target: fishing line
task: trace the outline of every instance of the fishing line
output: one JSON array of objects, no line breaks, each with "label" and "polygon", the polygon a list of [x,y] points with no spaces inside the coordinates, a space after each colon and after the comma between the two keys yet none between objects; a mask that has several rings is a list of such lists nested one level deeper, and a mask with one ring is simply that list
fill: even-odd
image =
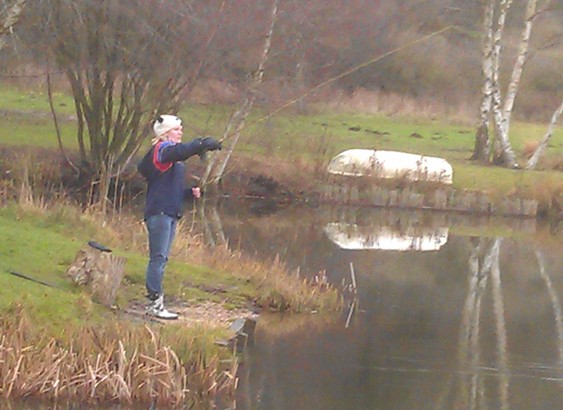
[{"label": "fishing line", "polygon": [[283,110],[298,102],[300,100],[317,90],[342,78],[383,59],[431,38],[447,31],[455,27],[454,25],[449,25],[449,26],[433,32],[425,36],[418,38],[378,56],[351,68],[331,78],[326,80],[311,88],[302,94],[295,98],[290,100],[280,107],[271,112],[244,126],[239,130],[225,136],[219,140],[221,142],[235,135],[244,129],[266,120]]}]

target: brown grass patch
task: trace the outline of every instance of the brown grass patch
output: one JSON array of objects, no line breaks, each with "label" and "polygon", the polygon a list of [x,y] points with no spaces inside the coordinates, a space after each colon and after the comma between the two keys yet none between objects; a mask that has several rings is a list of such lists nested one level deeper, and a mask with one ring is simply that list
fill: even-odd
[{"label": "brown grass patch", "polygon": [[449,121],[453,121],[463,124],[473,124],[475,109],[471,101],[466,103],[462,103],[454,107],[446,101],[431,97],[427,98],[416,98],[411,96],[388,92],[383,92],[359,88],[350,93],[346,93],[340,90],[334,91],[330,97],[325,99],[325,103],[318,104],[339,112],[348,113],[385,114],[385,115],[435,119],[447,117]]}]

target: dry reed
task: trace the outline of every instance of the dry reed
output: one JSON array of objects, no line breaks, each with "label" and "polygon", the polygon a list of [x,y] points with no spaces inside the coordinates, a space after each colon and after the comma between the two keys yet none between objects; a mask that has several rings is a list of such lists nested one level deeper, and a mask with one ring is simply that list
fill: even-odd
[{"label": "dry reed", "polygon": [[2,320],[0,332],[0,397],[9,398],[33,397],[55,401],[73,400],[82,402],[155,403],[168,407],[201,405],[212,402],[217,394],[233,395],[236,384],[237,361],[233,355],[226,362],[218,355],[201,348],[194,337],[186,337],[171,342],[182,345],[181,350],[188,352],[187,357],[181,358],[156,329],[147,326],[143,328],[119,325],[107,326],[100,330],[87,329],[65,341],[49,338],[34,329],[19,312],[14,320]]},{"label": "dry reed", "polygon": [[229,249],[226,245],[210,249],[204,248],[200,250],[206,254],[204,258],[209,265],[221,270],[227,271],[236,276],[247,279],[257,287],[259,296],[255,300],[256,304],[264,308],[274,311],[306,312],[311,311],[332,311],[340,309],[342,305],[342,299],[338,290],[326,281],[319,281],[316,275],[312,279],[301,277],[299,270],[291,273],[277,256],[273,261],[264,262],[248,256],[239,251]]}]

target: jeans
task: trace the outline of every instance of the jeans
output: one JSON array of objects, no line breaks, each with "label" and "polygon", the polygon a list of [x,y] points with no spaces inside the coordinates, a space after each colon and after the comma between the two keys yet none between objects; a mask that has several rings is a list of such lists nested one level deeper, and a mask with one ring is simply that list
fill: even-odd
[{"label": "jeans", "polygon": [[145,222],[148,230],[149,246],[149,261],[146,272],[146,287],[148,292],[149,298],[155,299],[162,294],[162,283],[165,267],[167,263],[170,250],[175,236],[178,219],[161,213],[148,217]]}]

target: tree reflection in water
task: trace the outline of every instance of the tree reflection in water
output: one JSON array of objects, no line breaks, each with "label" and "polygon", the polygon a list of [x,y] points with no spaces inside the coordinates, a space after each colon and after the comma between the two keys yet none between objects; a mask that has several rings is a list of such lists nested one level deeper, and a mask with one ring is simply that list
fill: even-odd
[{"label": "tree reflection in water", "polygon": [[[540,275],[545,284],[553,311],[556,324],[556,328],[558,340],[558,348],[559,360],[558,364],[559,372],[563,372],[563,310],[558,296],[553,285],[553,283],[545,268],[545,259],[542,253],[538,248],[535,252],[538,263]],[[560,374],[560,382],[563,388],[563,374]]]},{"label": "tree reflection in water", "polygon": [[[459,326],[459,332],[452,340],[455,353],[449,369],[454,371],[440,385],[429,408],[440,409],[499,409],[520,408],[524,401],[533,399],[524,397],[527,393],[520,383],[524,379],[534,378],[543,381],[558,381],[563,387],[563,311],[557,289],[557,282],[552,282],[543,253],[537,248],[535,258],[521,259],[532,263],[523,269],[541,279],[538,299],[547,301],[548,316],[547,329],[555,327],[558,359],[556,367],[544,364],[523,364],[517,348],[524,346],[521,333],[529,323],[524,320],[514,323],[511,318],[513,303],[510,296],[520,289],[511,287],[515,279],[511,274],[517,261],[511,257],[513,264],[505,265],[504,260],[513,248],[510,240],[501,238],[473,237],[460,241],[461,234],[448,236],[453,222],[460,224],[461,218],[436,218],[437,222],[430,224],[422,224],[423,218],[414,219],[410,214],[407,219],[414,222],[414,226],[381,211],[362,219],[358,213],[346,218],[337,218],[333,212],[315,220],[322,223],[324,237],[330,240],[332,247],[318,248],[310,246],[323,256],[327,252],[335,252],[333,244],[346,251],[339,253],[331,260],[349,264],[353,258],[360,258],[357,266],[369,267],[372,260],[392,266],[398,261],[421,260],[398,255],[405,252],[383,253],[394,244],[397,251],[432,250],[451,256],[458,243],[469,244],[468,253],[463,253],[460,265],[462,293],[454,307],[461,315],[455,315],[455,327]],[[281,407],[286,394],[300,390],[288,390],[275,379],[287,367],[275,356],[279,354],[273,343],[263,347],[260,368],[252,368],[255,377],[252,381],[250,374],[241,373],[243,388],[248,390],[239,397],[247,401],[242,408],[257,408],[266,393],[271,404],[277,402]],[[209,244],[227,243],[217,210],[208,208],[202,216],[202,226],[206,227]],[[376,367],[370,362],[374,359],[369,357],[361,362],[371,364],[362,369],[372,376],[395,368],[387,366]],[[366,382],[369,393],[358,388],[358,394],[365,394],[364,403],[382,399],[371,390],[372,386]],[[375,279],[371,277],[372,283],[392,283],[399,278],[394,276]],[[288,235],[279,241],[293,244],[294,232],[288,230]],[[346,338],[331,327],[331,336],[340,342]],[[311,228],[299,218],[300,226],[294,229],[301,232]],[[434,261],[432,252],[425,252],[427,261]],[[514,332],[514,340],[509,340],[508,327]],[[531,312],[520,300],[518,307]],[[255,242],[267,242],[261,237],[254,237]],[[404,271],[411,273],[406,263],[401,266]],[[268,224],[279,223],[276,219],[270,218]],[[333,383],[343,383],[336,375]],[[452,246],[446,246],[447,239],[452,239]],[[423,280],[421,274],[410,279]],[[466,226],[477,229],[470,221]],[[532,286],[531,279],[525,276],[525,280]],[[542,310],[540,304],[530,306]],[[361,253],[353,251],[361,249],[368,251]],[[373,347],[377,342],[365,342]],[[501,255],[504,259],[501,272]],[[298,352],[300,346],[292,346]]]},{"label": "tree reflection in water", "polygon": [[[458,357],[459,363],[459,394],[455,396],[455,408],[473,409],[478,408],[489,408],[485,388],[484,378],[490,375],[481,361],[481,353],[479,340],[480,336],[482,300],[490,281],[496,331],[496,360],[498,379],[498,393],[500,408],[504,410],[509,409],[509,387],[511,375],[510,371],[507,335],[499,260],[502,238],[471,238],[472,248],[468,263],[469,267],[468,288],[463,310],[460,334]],[[545,261],[541,252],[536,249],[536,256],[538,263],[539,273],[546,287],[554,314],[556,331],[558,336],[559,370],[563,369],[563,312],[560,301],[552,282],[545,268]],[[441,404],[438,408],[446,408],[443,404],[446,393],[438,400]],[[451,388],[451,382],[446,388]]]},{"label": "tree reflection in water", "polygon": [[472,248],[468,263],[469,267],[468,288],[463,310],[460,334],[458,358],[460,367],[460,376],[459,393],[456,397],[456,406],[470,409],[487,407],[484,402],[486,398],[481,364],[480,337],[480,324],[482,301],[490,279],[493,283],[492,288],[497,340],[497,358],[500,381],[499,388],[499,394],[502,409],[508,409],[508,353],[506,347],[506,328],[504,318],[504,304],[502,296],[499,264],[500,246],[503,239],[471,238]]}]

